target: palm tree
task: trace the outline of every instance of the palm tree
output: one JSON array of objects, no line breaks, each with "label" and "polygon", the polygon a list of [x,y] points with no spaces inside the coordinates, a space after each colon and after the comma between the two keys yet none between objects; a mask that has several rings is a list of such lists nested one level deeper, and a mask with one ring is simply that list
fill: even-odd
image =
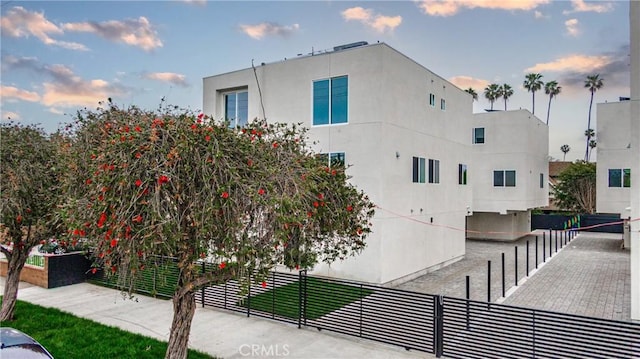
[{"label": "palm tree", "polygon": [[584,134],[586,138],[587,138],[589,142],[587,142],[587,148],[585,156],[585,162],[589,162],[591,151],[589,150],[596,146],[591,147],[591,143],[592,141],[591,139],[595,137],[595,132],[593,129],[589,128],[590,129],[585,130]]},{"label": "palm tree", "polygon": [[504,103],[505,107],[504,106],[505,112],[507,109],[507,99],[513,95],[513,90],[511,86],[507,84],[504,84],[499,88],[498,93],[498,97],[502,97],[504,99]]},{"label": "palm tree", "polygon": [[593,149],[596,148],[597,144],[597,141],[595,139],[591,139],[593,140],[590,140],[589,145],[590,150],[589,151],[589,158],[592,153]]},{"label": "palm tree", "polygon": [[543,85],[542,79],[543,75],[536,73],[530,73],[525,76],[525,80],[523,85],[527,91],[532,93],[532,113],[535,114],[535,92],[541,89]]},{"label": "palm tree", "polygon": [[478,95],[476,91],[473,88],[469,87],[468,89],[464,90],[464,91],[468,93],[472,96],[472,100],[475,101],[479,100],[478,99]]},{"label": "palm tree", "polygon": [[548,107],[546,124],[548,125],[549,123],[549,116],[550,112],[551,100],[561,92],[561,86],[558,86],[558,85],[557,81],[550,81],[544,84],[545,91],[545,94],[549,95],[549,100]]},{"label": "palm tree", "polygon": [[563,161],[567,160],[566,159],[566,155],[570,150],[570,146],[567,144],[560,146],[560,149],[563,153]]},{"label": "palm tree", "polygon": [[[591,129],[590,123],[591,121],[591,113],[593,100],[595,92],[603,86],[603,80],[599,77],[599,73],[594,75],[587,76],[584,87],[589,89],[591,94],[589,110],[588,119],[588,124],[587,128]],[[591,137],[585,133],[587,136],[586,142],[585,159],[588,163],[589,153],[589,149]]]},{"label": "palm tree", "polygon": [[500,90],[500,86],[496,84],[489,84],[484,90],[484,95],[489,101],[491,105],[490,109],[493,111],[493,105],[496,99],[500,96],[499,92]]}]

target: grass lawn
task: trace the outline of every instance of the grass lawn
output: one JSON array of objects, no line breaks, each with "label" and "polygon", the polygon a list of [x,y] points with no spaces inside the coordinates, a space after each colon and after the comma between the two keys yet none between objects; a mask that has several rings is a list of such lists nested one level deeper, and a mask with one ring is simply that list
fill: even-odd
[{"label": "grass lawn", "polygon": [[[373,290],[338,283],[311,277],[307,277],[307,319],[316,319],[373,293]],[[251,309],[258,310],[290,318],[297,319],[299,315],[299,282],[293,282],[286,285],[277,287],[268,291],[256,295],[252,295],[249,300]],[[239,305],[247,307],[247,300],[245,299]]]},{"label": "grass lawn", "polygon": [[[167,343],[151,338],[121,330],[117,328],[104,325],[63,312],[57,309],[47,308],[17,300],[14,321],[0,323],[1,326],[12,327],[26,333],[42,344],[55,358],[83,359],[88,358],[147,358],[152,359],[163,358],[167,347]],[[187,357],[196,359],[205,358],[212,359],[210,355],[190,350]]]}]

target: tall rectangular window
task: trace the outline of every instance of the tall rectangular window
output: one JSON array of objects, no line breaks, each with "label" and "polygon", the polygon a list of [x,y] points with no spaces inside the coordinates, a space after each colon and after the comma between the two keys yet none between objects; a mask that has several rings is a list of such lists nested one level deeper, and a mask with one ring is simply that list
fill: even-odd
[{"label": "tall rectangular window", "polygon": [[441,110],[444,110],[442,111],[446,110],[446,103],[445,99],[441,99]]},{"label": "tall rectangular window", "polygon": [[425,176],[426,170],[425,165],[426,161],[425,158],[417,157],[413,157],[413,164],[412,173],[413,183],[425,183]]},{"label": "tall rectangular window", "polygon": [[429,95],[429,104],[431,107],[435,107],[435,94],[431,93]]},{"label": "tall rectangular window", "polygon": [[484,128],[474,128],[473,131],[473,144],[484,144],[485,142],[485,133]]},{"label": "tall rectangular window", "polygon": [[467,165],[465,164],[459,164],[458,169],[458,184],[462,185],[466,185],[467,183]]},{"label": "tall rectangular window", "polygon": [[630,187],[631,173],[631,169],[608,169],[608,181],[609,187]]},{"label": "tall rectangular window", "polygon": [[516,187],[516,170],[495,170],[494,173],[494,187]]},{"label": "tall rectangular window", "polygon": [[225,120],[229,121],[230,127],[244,127],[248,122],[248,91],[238,91],[225,94],[224,96],[225,106]]},{"label": "tall rectangular window", "polygon": [[540,180],[539,182],[540,188],[544,188],[544,174],[542,173],[541,172],[539,178]]},{"label": "tall rectangular window", "polygon": [[439,183],[439,160],[429,159],[429,183]]},{"label": "tall rectangular window", "polygon": [[313,125],[323,125],[344,123],[348,123],[348,76],[341,76],[323,80],[313,81]]}]

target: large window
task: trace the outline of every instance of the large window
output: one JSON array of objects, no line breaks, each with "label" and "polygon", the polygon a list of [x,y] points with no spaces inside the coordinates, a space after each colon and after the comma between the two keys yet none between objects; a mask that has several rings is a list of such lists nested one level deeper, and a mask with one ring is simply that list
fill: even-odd
[{"label": "large window", "polygon": [[238,91],[224,94],[225,108],[225,119],[230,122],[230,127],[241,127],[245,126],[248,122],[248,91]]},{"label": "large window", "polygon": [[516,170],[495,170],[494,173],[494,187],[516,187]]},{"label": "large window", "polygon": [[318,157],[322,160],[326,162],[329,167],[344,167],[346,162],[345,159],[345,153],[343,152],[335,152],[331,153],[323,153],[318,155]]},{"label": "large window", "polygon": [[425,183],[426,166],[426,162],[425,158],[417,157],[413,157],[413,166],[412,170],[413,178],[413,183]]},{"label": "large window", "polygon": [[484,128],[474,128],[473,131],[473,144],[484,144],[485,142],[485,133]]},{"label": "large window", "polygon": [[348,76],[341,76],[323,80],[313,81],[313,125],[324,125],[346,123],[348,122]]},{"label": "large window", "polygon": [[462,185],[466,185],[467,183],[467,165],[465,164],[459,164],[458,169],[458,184]]},{"label": "large window", "polygon": [[608,169],[608,177],[609,187],[630,187],[631,178],[631,169]]},{"label": "large window", "polygon": [[439,183],[439,160],[429,159],[429,183]]}]

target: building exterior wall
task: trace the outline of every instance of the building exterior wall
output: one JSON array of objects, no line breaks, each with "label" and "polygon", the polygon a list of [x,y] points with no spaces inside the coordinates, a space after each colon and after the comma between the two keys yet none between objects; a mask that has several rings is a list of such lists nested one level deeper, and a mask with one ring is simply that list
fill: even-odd
[{"label": "building exterior wall", "polygon": [[[515,111],[498,111],[479,114],[475,114],[473,120],[473,128],[485,128],[485,140],[483,144],[474,144],[472,149],[473,159],[473,169],[468,176],[473,183],[473,212],[488,212],[505,214],[509,211],[523,211],[548,205],[548,127],[541,121],[527,110],[517,110]],[[516,170],[516,187],[500,187],[494,186],[494,170]],[[540,184],[540,177],[542,173],[542,188]]]},{"label": "building exterior wall", "polygon": [[596,211],[600,213],[608,213],[619,214],[623,219],[630,216],[629,208],[631,188],[619,187],[609,187],[609,169],[629,169],[631,165],[631,126],[630,115],[631,101],[622,101],[621,102],[601,103],[597,105],[597,116],[598,120],[597,129],[598,142],[597,151],[598,159],[596,187]]},{"label": "building exterior wall", "polygon": [[517,211],[504,214],[485,212],[474,212],[473,216],[467,217],[468,238],[475,239],[480,239],[506,241],[513,241],[530,233],[531,225],[531,210],[526,211]]},{"label": "building exterior wall", "polygon": [[633,140],[631,143],[632,150],[631,169],[631,183],[633,187],[630,194],[631,210],[631,218],[632,218],[630,235],[631,249],[631,319],[640,321],[640,219],[640,192],[637,185],[640,185],[640,1],[630,1],[630,46],[631,52],[630,56],[631,64],[631,94],[630,98],[631,102],[631,137]]}]

